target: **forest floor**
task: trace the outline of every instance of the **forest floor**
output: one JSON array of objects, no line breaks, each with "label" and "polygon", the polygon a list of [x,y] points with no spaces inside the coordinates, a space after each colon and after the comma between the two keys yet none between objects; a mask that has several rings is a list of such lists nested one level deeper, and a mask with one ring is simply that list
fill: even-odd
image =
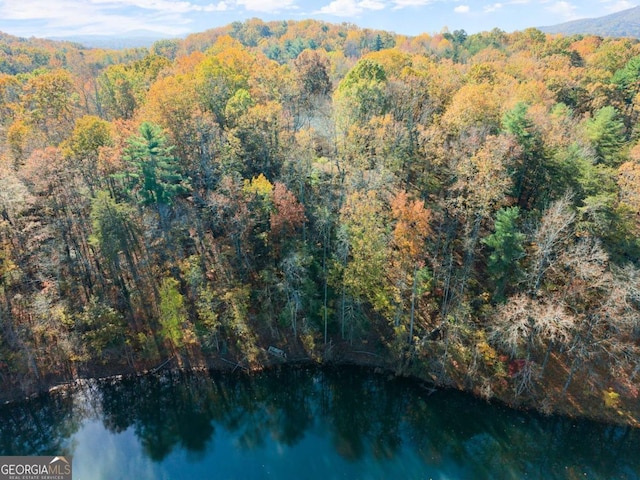
[{"label": "forest floor", "polygon": [[633,384],[623,372],[613,377],[603,369],[594,369],[590,371],[577,371],[566,392],[563,391],[570,367],[563,362],[558,356],[552,355],[544,377],[538,381],[535,387],[538,394],[533,397],[534,407],[546,413],[556,413],[573,417],[584,417],[607,423],[624,424],[640,428],[640,403],[638,386]]},{"label": "forest floor", "polygon": [[[513,408],[535,410],[547,415],[555,414],[576,418],[584,418],[610,424],[629,425],[640,429],[640,398],[638,386],[629,381],[627,376],[621,375],[612,378],[603,371],[576,372],[565,393],[564,387],[569,374],[569,367],[556,355],[552,355],[542,378],[535,380],[531,392],[517,396],[511,386],[495,389],[489,398],[483,395],[478,385],[471,384],[461,376],[444,382],[438,382],[434,375],[425,370],[424,374],[399,372],[389,355],[383,351],[381,345],[365,341],[351,343],[347,341],[331,342],[326,348],[317,346],[310,355],[303,345],[287,337],[280,337],[280,342],[261,340],[258,358],[250,362],[245,357],[229,352],[225,355],[203,354],[198,348],[189,348],[184,354],[171,356],[153,364],[133,366],[119,362],[87,366],[73,372],[73,379],[102,378],[123,375],[151,374],[163,370],[190,370],[234,372],[240,370],[250,372],[262,370],[285,364],[356,365],[381,370],[390,374],[413,377],[416,381],[428,384],[429,388],[455,388],[493,401],[497,400]],[[69,380],[69,374],[51,375],[36,382],[17,382],[12,385],[7,382],[0,393],[0,402],[17,401],[75,383]],[[286,359],[267,353],[270,345],[284,350],[287,354]]]}]

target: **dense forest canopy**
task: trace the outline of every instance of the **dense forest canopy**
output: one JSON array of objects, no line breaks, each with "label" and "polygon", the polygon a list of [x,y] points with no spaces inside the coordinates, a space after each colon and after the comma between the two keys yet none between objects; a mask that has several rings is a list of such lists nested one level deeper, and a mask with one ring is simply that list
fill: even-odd
[{"label": "dense forest canopy", "polygon": [[638,126],[640,43],[631,39],[546,35],[534,29],[508,34],[499,30],[471,35],[458,31],[413,37],[314,21],[263,22],[255,19],[175,40],[159,40],[149,49],[111,51],[2,35],[0,45],[0,380],[27,391],[53,377],[68,379],[118,365],[140,371],[172,358],[185,367],[223,356],[248,366],[264,363],[268,345],[277,345],[294,356],[331,359],[350,349],[373,353],[398,369],[439,383],[470,388],[487,397],[532,398],[549,410],[565,397],[604,399],[607,408],[622,415],[637,401],[640,366],[640,133]]}]

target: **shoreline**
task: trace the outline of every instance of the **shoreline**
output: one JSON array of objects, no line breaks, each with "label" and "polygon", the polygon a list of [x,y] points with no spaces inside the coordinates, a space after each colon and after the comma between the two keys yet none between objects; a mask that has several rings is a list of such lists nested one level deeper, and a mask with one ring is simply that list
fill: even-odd
[{"label": "shoreline", "polygon": [[207,358],[205,365],[172,366],[176,357],[167,358],[157,366],[138,371],[117,368],[114,364],[106,368],[103,375],[82,375],[72,380],[50,384],[44,384],[30,393],[19,393],[15,391],[11,395],[0,394],[0,402],[5,406],[32,400],[44,395],[70,391],[86,382],[115,380],[152,375],[160,375],[164,372],[179,373],[214,373],[235,374],[239,370],[247,375],[251,375],[277,368],[315,367],[320,369],[325,368],[357,367],[371,370],[372,373],[386,375],[389,380],[393,377],[403,378],[425,388],[431,394],[439,390],[454,390],[489,403],[496,402],[510,409],[535,413],[544,416],[558,416],[578,421],[589,421],[612,426],[640,429],[640,418],[603,415],[607,411],[599,410],[600,415],[590,411],[581,412],[575,409],[557,407],[572,406],[571,402],[558,403],[551,409],[545,409],[544,405],[536,403],[536,399],[504,395],[495,395],[486,399],[475,390],[473,384],[470,388],[454,384],[439,384],[429,379],[413,374],[399,371],[391,365],[385,357],[367,351],[348,351],[342,353],[341,358],[317,359],[306,357],[287,359],[265,356],[260,364],[249,366],[242,365],[242,361],[235,361],[221,357]]}]

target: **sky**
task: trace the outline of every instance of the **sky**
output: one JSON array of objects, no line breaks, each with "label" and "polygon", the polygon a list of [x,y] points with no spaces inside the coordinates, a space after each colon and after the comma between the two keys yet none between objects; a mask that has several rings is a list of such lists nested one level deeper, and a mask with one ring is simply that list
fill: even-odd
[{"label": "sky", "polygon": [[450,30],[463,29],[469,33],[491,30],[496,27],[509,32],[530,27],[551,25],[581,18],[598,17],[636,6],[640,0],[349,0],[0,0],[0,31],[23,37],[48,37],[82,35],[124,35],[132,31],[148,31],[160,36],[182,36],[254,17],[267,21],[273,20],[314,18],[336,23],[347,22],[364,27],[382,29],[408,35],[440,32],[445,26]]}]

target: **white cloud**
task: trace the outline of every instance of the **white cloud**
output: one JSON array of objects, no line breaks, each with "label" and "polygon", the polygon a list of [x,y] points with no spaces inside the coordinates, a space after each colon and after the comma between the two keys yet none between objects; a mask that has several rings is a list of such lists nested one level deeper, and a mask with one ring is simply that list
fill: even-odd
[{"label": "white cloud", "polygon": [[[146,30],[173,35],[179,35],[187,32],[186,24],[191,23],[182,15],[187,12],[200,11],[210,11],[223,8],[223,2],[201,6],[187,2],[170,2],[166,0],[153,1],[149,0],[92,0],[88,2],[84,0],[61,0],[53,2],[49,0],[5,0],[0,3],[0,20],[5,21],[16,21],[29,24],[24,27],[24,33],[18,32],[17,35],[32,36],[103,34],[120,34],[134,30]],[[131,10],[132,6],[149,11],[147,13],[132,15]],[[38,29],[33,29],[36,23]]]},{"label": "white cloud", "polygon": [[433,0],[394,0],[395,8],[396,9],[407,7],[418,6],[424,6],[433,3]]},{"label": "white cloud", "polygon": [[356,1],[352,0],[334,0],[329,4],[324,6],[315,13],[326,14],[340,16],[355,16],[362,13],[363,9],[359,7]]},{"label": "white cloud", "polygon": [[90,0],[88,3],[108,8],[134,7],[166,13],[185,13],[195,11],[217,11],[226,9],[227,5],[223,2],[216,4],[200,5],[185,1],[157,0]]},{"label": "white cloud", "polygon": [[611,0],[607,0],[602,3],[611,3],[611,5],[608,5],[604,8],[608,11],[612,13],[625,10],[632,8],[636,6],[636,4],[631,2],[627,0],[620,0],[613,2]]},{"label": "white cloud", "polygon": [[247,11],[255,11],[268,13],[282,11],[280,10],[295,8],[296,0],[237,0],[237,4],[244,7]]},{"label": "white cloud", "polygon": [[577,7],[569,2],[565,1],[558,1],[545,9],[556,15],[563,17],[568,20],[577,18],[577,15],[575,13]]},{"label": "white cloud", "polygon": [[313,13],[325,14],[343,17],[352,17],[360,14],[367,10],[380,10],[385,8],[385,3],[378,0],[334,0],[329,4],[324,6],[319,10]]},{"label": "white cloud", "polygon": [[[530,0],[509,0],[511,1],[506,1],[485,5],[483,8],[484,13],[490,13],[495,12],[511,5],[525,5],[530,3]],[[548,0],[540,0],[541,5],[550,1]]]},{"label": "white cloud", "polygon": [[493,3],[495,4],[487,5],[483,8],[483,11],[486,13],[491,13],[499,10],[502,9],[503,5],[502,3]]},{"label": "white cloud", "polygon": [[220,12],[229,10],[229,5],[224,1],[220,1],[219,3],[215,4],[210,4],[203,7],[203,11],[209,12],[216,11]]},{"label": "white cloud", "polygon": [[362,8],[372,10],[381,10],[385,8],[385,3],[381,1],[375,0],[363,0],[359,2],[359,4]]},{"label": "white cloud", "polygon": [[470,11],[470,7],[467,5],[461,5],[454,8],[454,12],[464,14],[469,12]]}]

